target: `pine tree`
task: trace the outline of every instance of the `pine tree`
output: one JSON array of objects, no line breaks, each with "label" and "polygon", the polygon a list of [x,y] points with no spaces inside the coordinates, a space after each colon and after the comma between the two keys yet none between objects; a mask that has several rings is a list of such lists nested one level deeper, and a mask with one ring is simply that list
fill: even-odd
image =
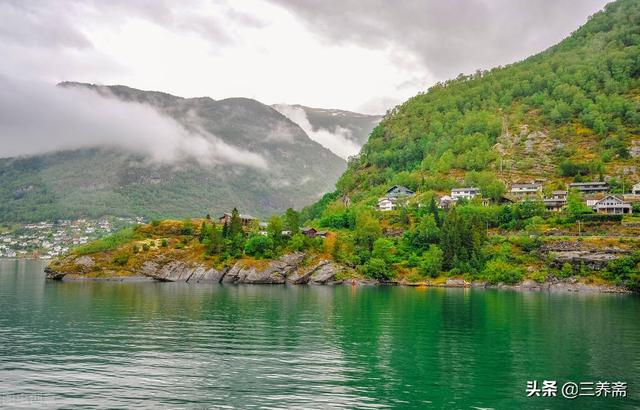
[{"label": "pine tree", "polygon": [[240,217],[239,211],[234,207],[232,211],[230,224],[229,229],[229,234],[232,238],[233,237],[238,234],[242,233],[242,221]]},{"label": "pine tree", "polygon": [[432,195],[429,207],[429,212],[434,215],[434,220],[437,226],[441,228],[442,224],[439,214],[439,211],[436,204],[435,199]]},{"label": "pine tree", "polygon": [[287,208],[285,215],[285,229],[291,232],[292,237],[299,232],[300,226],[300,216],[298,212],[291,208]]}]

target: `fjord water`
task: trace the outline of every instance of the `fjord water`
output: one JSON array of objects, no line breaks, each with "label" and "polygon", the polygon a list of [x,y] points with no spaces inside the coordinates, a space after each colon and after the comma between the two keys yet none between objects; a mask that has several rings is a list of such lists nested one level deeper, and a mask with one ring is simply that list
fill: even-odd
[{"label": "fjord water", "polygon": [[[41,261],[0,261],[0,407],[107,407],[111,408],[270,407],[359,407],[486,408],[640,408],[640,299],[633,295],[564,294],[463,289],[427,289],[379,287],[232,286],[141,282],[137,283],[53,282],[44,280]],[[626,381],[629,385],[628,398],[526,398],[526,380],[563,381]]]}]

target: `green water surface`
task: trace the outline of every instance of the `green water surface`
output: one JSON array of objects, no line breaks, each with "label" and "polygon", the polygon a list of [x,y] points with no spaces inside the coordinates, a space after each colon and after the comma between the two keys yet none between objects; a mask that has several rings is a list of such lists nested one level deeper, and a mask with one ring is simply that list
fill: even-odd
[{"label": "green water surface", "polygon": [[[238,286],[144,283],[46,282],[40,261],[0,261],[0,407],[83,408],[90,406],[109,408],[216,408],[224,406],[243,408],[373,408],[401,407],[469,409],[572,408],[579,409],[640,408],[640,299],[634,295],[550,293],[465,289],[425,289],[386,287],[242,285]],[[628,383],[627,398],[599,398],[525,397],[527,380],[576,381],[623,381]]]}]

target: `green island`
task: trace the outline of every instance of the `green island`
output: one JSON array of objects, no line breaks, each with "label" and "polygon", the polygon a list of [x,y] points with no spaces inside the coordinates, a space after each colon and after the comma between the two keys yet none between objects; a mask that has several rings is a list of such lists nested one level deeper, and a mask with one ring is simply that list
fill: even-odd
[{"label": "green island", "polygon": [[520,62],[440,83],[389,111],[372,133],[358,156],[352,157],[334,192],[298,212],[291,209],[281,216],[272,216],[266,224],[235,211],[216,220],[209,218],[159,221],[129,229],[81,247],[52,262],[47,269],[50,278],[98,278],[144,276],[159,280],[206,281],[229,283],[335,283],[347,280],[430,285],[463,286],[516,285],[529,288],[567,287],[571,289],[637,290],[640,286],[640,217],[633,215],[640,213],[640,74],[640,2],[621,0],[610,4],[565,40],[545,51]]}]

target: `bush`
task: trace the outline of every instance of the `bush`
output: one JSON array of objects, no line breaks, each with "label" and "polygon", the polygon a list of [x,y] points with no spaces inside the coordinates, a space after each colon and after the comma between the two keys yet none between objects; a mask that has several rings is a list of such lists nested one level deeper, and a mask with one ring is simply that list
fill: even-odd
[{"label": "bush", "polygon": [[502,283],[513,284],[520,282],[522,279],[524,270],[521,268],[511,264],[503,259],[492,259],[486,263],[484,270],[482,272],[482,277],[490,283],[494,284],[502,282]]},{"label": "bush", "polygon": [[582,214],[580,215],[576,215],[575,218],[582,221],[587,222],[620,222],[624,219],[622,214]]},{"label": "bush", "polygon": [[306,238],[304,235],[300,234],[295,234],[291,239],[289,242],[289,248],[294,251],[299,251],[305,248]]},{"label": "bush", "polygon": [[161,222],[160,220],[152,220],[151,223],[152,226],[155,227],[159,226]]},{"label": "bush", "polygon": [[434,245],[430,245],[428,250],[424,252],[424,253],[418,265],[418,270],[420,274],[424,276],[437,277],[442,270],[443,258],[443,252],[438,246]]},{"label": "bush", "polygon": [[161,247],[166,247],[164,248],[168,247],[168,243],[169,244],[167,239],[162,239],[161,243]]},{"label": "bush", "polygon": [[145,252],[150,250],[150,247],[148,243],[143,243],[142,248],[144,252],[145,250]]},{"label": "bush", "polygon": [[125,253],[121,253],[116,255],[115,255],[113,259],[112,260],[113,263],[120,266],[123,266],[127,264],[129,260],[129,255]]},{"label": "bush", "polygon": [[379,258],[370,258],[363,267],[363,273],[367,276],[375,279],[384,280],[389,279],[391,276],[389,268],[384,260]]},{"label": "bush", "polygon": [[180,232],[181,235],[186,235],[188,236],[193,235],[194,230],[192,221],[189,219],[185,219],[183,222]]},{"label": "bush", "polygon": [[616,259],[609,262],[606,272],[603,276],[608,279],[614,279],[625,286],[634,289],[640,289],[640,251],[637,251],[629,256]]},{"label": "bush", "polygon": [[256,235],[248,239],[244,247],[245,254],[259,258],[267,256],[271,254],[274,244],[273,240],[268,237],[260,235]]}]

